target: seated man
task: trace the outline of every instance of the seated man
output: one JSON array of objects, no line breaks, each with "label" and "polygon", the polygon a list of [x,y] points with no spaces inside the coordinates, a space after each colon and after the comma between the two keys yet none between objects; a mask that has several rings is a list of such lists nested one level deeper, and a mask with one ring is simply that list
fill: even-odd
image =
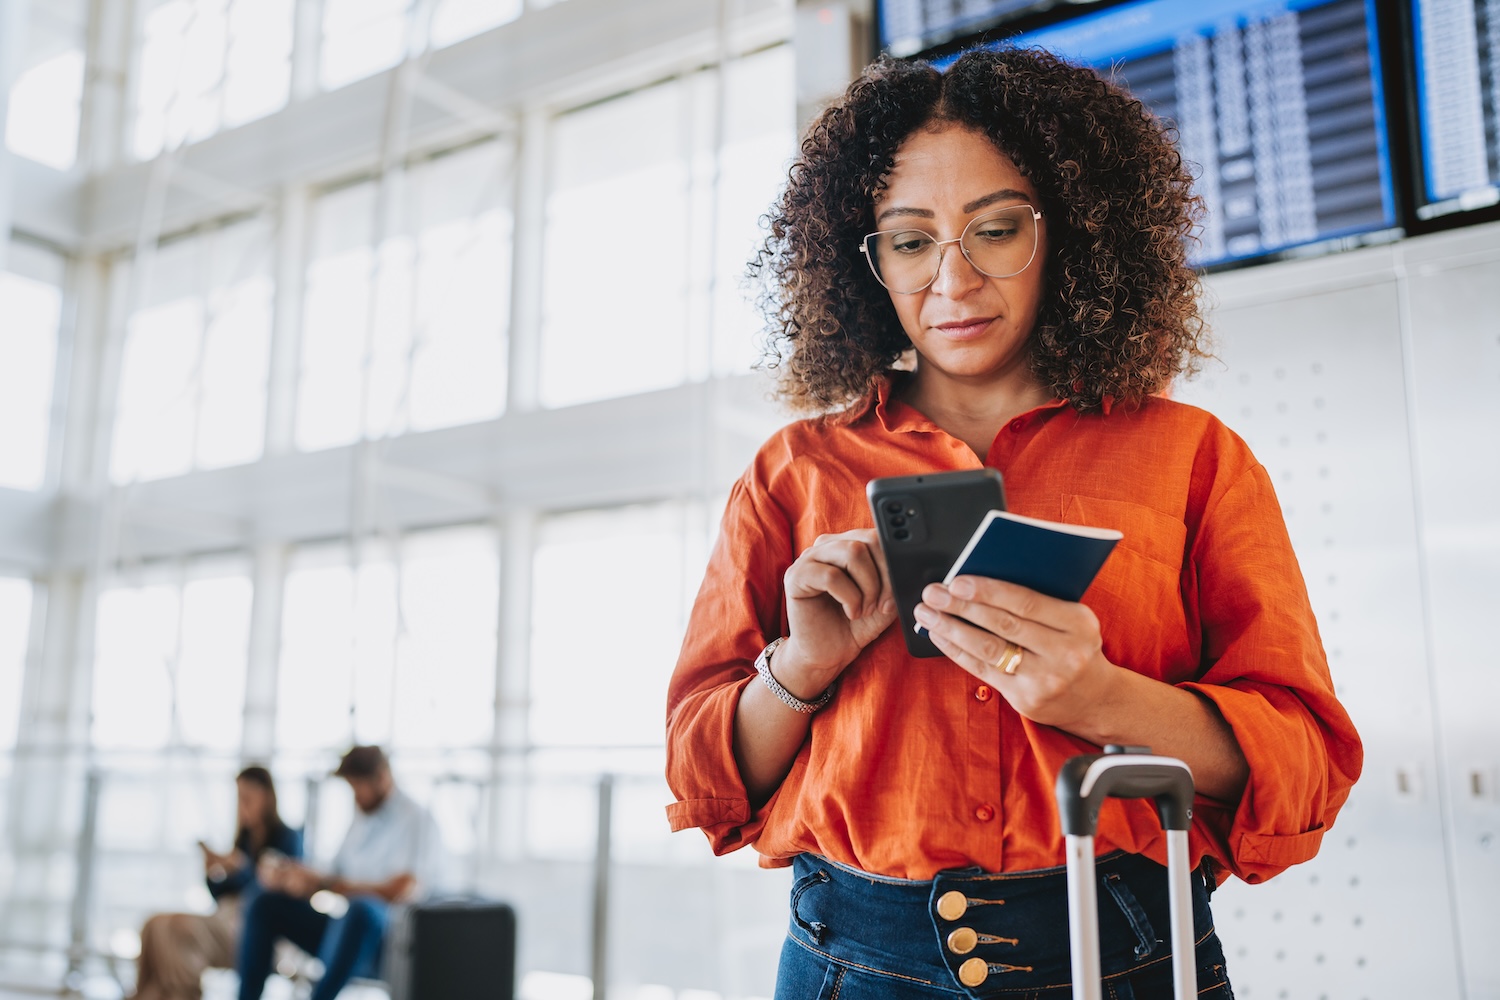
[{"label": "seated man", "polygon": [[[396,787],[385,753],[377,746],[356,746],[344,755],[334,774],[348,781],[358,811],[327,874],[279,856],[262,862],[259,874],[264,891],[245,908],[237,966],[241,981],[239,1000],[258,1000],[271,969],[275,940],[284,937],[322,961],[325,971],[310,1000],[333,1000],[353,975],[378,976],[383,939],[392,904],[413,901],[440,879],[442,862],[440,834],[431,813]],[[308,900],[321,889],[347,897],[348,910],[338,919],[316,910]]]}]

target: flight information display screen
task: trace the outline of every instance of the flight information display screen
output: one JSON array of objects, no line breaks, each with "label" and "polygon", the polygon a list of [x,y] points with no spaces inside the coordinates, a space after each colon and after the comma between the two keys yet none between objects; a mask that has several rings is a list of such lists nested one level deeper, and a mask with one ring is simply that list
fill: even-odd
[{"label": "flight information display screen", "polygon": [[1374,0],[1140,0],[1006,39],[1004,45],[1037,45],[1095,68],[1130,90],[1158,116],[1173,123],[1207,211],[1191,258],[1200,265],[1222,264],[1334,239],[1395,230],[1397,213],[1390,159]]},{"label": "flight information display screen", "polygon": [[1425,219],[1500,203],[1500,0],[1417,0],[1412,4],[1413,34],[1423,174],[1422,202],[1417,207],[1418,217]]},{"label": "flight information display screen", "polygon": [[907,56],[1006,18],[1046,5],[1035,0],[879,0],[877,7],[881,47],[897,56]]}]

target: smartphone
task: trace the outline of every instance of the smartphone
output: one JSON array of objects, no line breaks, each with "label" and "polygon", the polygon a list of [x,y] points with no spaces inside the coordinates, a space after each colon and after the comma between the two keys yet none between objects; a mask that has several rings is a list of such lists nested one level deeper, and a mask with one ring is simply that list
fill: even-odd
[{"label": "smartphone", "polygon": [[982,469],[874,479],[867,485],[867,496],[880,538],[907,649],[915,657],[934,657],[942,655],[926,632],[917,633],[914,610],[926,585],[942,581],[989,510],[1005,510],[1002,475],[995,469]]}]

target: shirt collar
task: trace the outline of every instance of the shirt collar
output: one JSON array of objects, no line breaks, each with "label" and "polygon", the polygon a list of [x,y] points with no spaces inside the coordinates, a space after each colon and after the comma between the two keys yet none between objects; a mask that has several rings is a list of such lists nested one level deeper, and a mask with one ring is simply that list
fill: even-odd
[{"label": "shirt collar", "polygon": [[[907,376],[906,372],[894,370],[877,377],[874,391],[866,399],[856,419],[860,418],[873,409],[883,428],[889,433],[934,432],[942,431],[932,420],[894,396],[895,389]],[[1029,419],[1033,416],[1070,405],[1067,399],[1057,398],[1040,405],[1022,415],[1020,419]],[[1113,398],[1105,395],[1101,402],[1101,413],[1109,415],[1113,405]]]}]

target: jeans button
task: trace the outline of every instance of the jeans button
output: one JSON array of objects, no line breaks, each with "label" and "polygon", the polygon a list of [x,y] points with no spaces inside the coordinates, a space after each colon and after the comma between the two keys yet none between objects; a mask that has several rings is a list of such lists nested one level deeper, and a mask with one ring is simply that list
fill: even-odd
[{"label": "jeans button", "polygon": [[967,909],[967,899],[963,891],[953,890],[942,895],[937,901],[936,908],[939,916],[948,921],[956,920],[963,916]]},{"label": "jeans button", "polygon": [[947,946],[952,953],[962,955],[973,951],[977,944],[977,934],[972,928],[960,927],[950,933],[947,939]]}]

